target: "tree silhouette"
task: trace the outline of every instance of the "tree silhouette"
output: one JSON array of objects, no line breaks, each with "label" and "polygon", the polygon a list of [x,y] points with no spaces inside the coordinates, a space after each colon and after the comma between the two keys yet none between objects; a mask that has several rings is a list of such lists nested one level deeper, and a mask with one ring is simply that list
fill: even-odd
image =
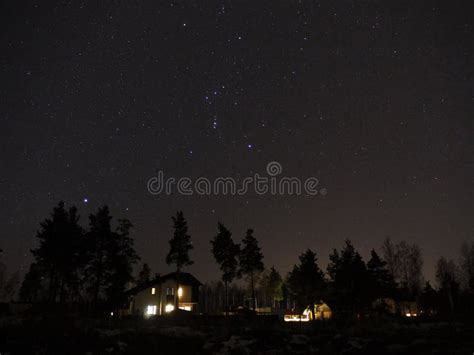
[{"label": "tree silhouette", "polygon": [[404,241],[399,243],[400,256],[402,256],[401,261],[401,276],[400,283],[403,289],[406,290],[408,297],[414,299],[420,294],[423,280],[422,270],[423,260],[420,247],[416,244],[409,245]]},{"label": "tree silhouette", "polygon": [[43,291],[42,274],[40,269],[36,263],[32,263],[30,266],[29,271],[26,273],[20,289],[19,294],[20,300],[28,302],[37,302],[41,300]]},{"label": "tree silhouette", "polygon": [[390,238],[386,238],[383,243],[382,246],[383,259],[387,264],[387,268],[389,272],[392,276],[395,281],[398,281],[400,278],[401,259],[402,257],[397,247]]},{"label": "tree silhouette", "polygon": [[461,272],[464,283],[466,289],[474,293],[474,241],[469,242],[463,242],[461,247],[460,258],[460,264]]},{"label": "tree silhouette", "polygon": [[289,274],[287,280],[288,285],[291,295],[296,301],[298,305],[311,310],[312,318],[314,320],[316,319],[315,312],[315,305],[320,303],[325,293],[325,284],[324,275],[317,263],[317,259],[316,255],[312,250],[309,249],[299,256],[300,263],[298,265],[294,265],[293,269]]},{"label": "tree silhouette", "polygon": [[429,281],[427,281],[424,287],[420,297],[420,303],[422,308],[428,315],[433,313],[433,312],[439,308],[439,301],[438,303],[439,294],[434,290]]},{"label": "tree silhouette", "polygon": [[83,229],[78,225],[79,218],[76,207],[72,207],[67,211],[64,207],[64,203],[60,202],[54,209],[50,219],[46,219],[40,224],[41,228],[37,233],[37,237],[40,243],[39,247],[31,251],[35,259],[37,270],[48,282],[47,300],[50,302],[55,302],[59,299],[60,302],[64,302],[67,296],[77,292],[79,285],[79,274],[83,261],[83,256],[81,253],[81,245],[83,242]]},{"label": "tree silhouette", "polygon": [[111,223],[112,217],[107,206],[102,206],[96,213],[90,215],[90,230],[87,235],[88,245],[87,253],[88,257],[88,262],[86,270],[86,276],[89,283],[89,292],[93,301],[96,305],[101,301],[106,301],[111,305],[118,305],[121,301],[121,296],[128,282],[133,280],[132,272],[134,263],[139,259],[133,247],[133,239],[130,238],[129,232],[132,227],[130,221],[123,219],[118,220],[118,227],[114,232],[111,227]]},{"label": "tree silhouette", "polygon": [[110,242],[109,248],[107,251],[107,267],[108,271],[107,276],[107,287],[105,291],[110,306],[119,306],[124,303],[125,300],[123,295],[128,283],[133,280],[133,266],[139,259],[139,258],[134,249],[133,240],[130,236],[130,229],[133,227],[130,221],[126,219],[119,219],[117,229],[112,235],[112,239]]},{"label": "tree silhouette", "polygon": [[268,296],[273,307],[276,307],[276,304],[283,300],[283,280],[279,272],[272,266],[269,271],[269,272],[264,275],[261,280],[261,286],[264,292],[265,296],[265,303]]},{"label": "tree silhouette", "polygon": [[146,282],[150,281],[151,277],[151,269],[148,264],[149,263],[144,263],[138,275],[137,281],[137,285],[141,285],[146,283]]},{"label": "tree silhouette", "polygon": [[188,227],[182,211],[178,211],[176,216],[172,218],[174,226],[174,233],[173,238],[169,240],[170,249],[166,257],[166,263],[169,265],[175,265],[176,269],[176,277],[177,285],[175,295],[175,308],[177,309],[179,305],[178,293],[179,287],[179,274],[183,267],[188,266],[193,264],[193,262],[190,258],[189,253],[193,248],[191,241],[191,238],[188,234]]},{"label": "tree silhouette", "polygon": [[14,272],[10,275],[8,275],[7,268],[1,259],[3,252],[0,248],[0,302],[7,302],[11,301],[15,294],[18,288],[19,282],[19,272]]},{"label": "tree silhouette", "polygon": [[423,260],[420,247],[416,244],[409,245],[406,241],[401,241],[394,245],[388,237],[382,245],[383,257],[387,264],[388,269],[393,276],[394,280],[398,283],[400,290],[404,297],[413,299],[417,297],[421,291],[423,277],[422,272]]},{"label": "tree silhouette", "polygon": [[335,248],[330,257],[330,262],[327,268],[330,278],[332,295],[335,305],[341,309],[345,309],[353,313],[361,312],[368,306],[369,300],[368,292],[369,278],[365,263],[360,255],[353,246],[350,240],[346,240],[344,247],[340,253]]},{"label": "tree silhouette", "polygon": [[371,257],[367,264],[367,269],[369,274],[370,280],[369,290],[371,301],[375,300],[379,298],[387,297],[394,293],[396,286],[393,277],[387,268],[387,263],[381,259],[373,248],[371,252]]},{"label": "tree silhouette", "polygon": [[256,300],[254,280],[255,274],[256,273],[264,270],[263,257],[257,239],[253,235],[253,229],[248,229],[245,237],[242,242],[243,247],[239,256],[239,264],[240,268],[239,270],[241,274],[249,276],[250,280],[250,285],[252,297],[252,304],[251,308],[255,310],[256,304]]},{"label": "tree silhouette", "polygon": [[444,257],[441,257],[438,261],[436,265],[436,279],[438,283],[440,290],[441,294],[444,294],[448,300],[449,304],[450,311],[453,312],[455,307],[455,301],[459,288],[458,276],[459,272],[457,267],[453,260],[448,260]]},{"label": "tree silhouette", "polygon": [[89,232],[87,233],[88,247],[88,264],[86,270],[87,279],[90,283],[89,290],[93,303],[97,304],[102,297],[105,289],[107,286],[108,261],[107,259],[109,250],[113,238],[113,233],[111,229],[111,217],[107,206],[103,206],[94,214],[90,214],[89,219]]},{"label": "tree silhouette", "polygon": [[238,260],[237,258],[240,252],[240,246],[233,241],[232,234],[222,223],[218,223],[218,232],[211,242],[211,251],[222,272],[222,281],[224,282],[225,300],[225,313],[228,314],[229,303],[228,294],[228,284],[232,282],[237,275],[238,267]]}]

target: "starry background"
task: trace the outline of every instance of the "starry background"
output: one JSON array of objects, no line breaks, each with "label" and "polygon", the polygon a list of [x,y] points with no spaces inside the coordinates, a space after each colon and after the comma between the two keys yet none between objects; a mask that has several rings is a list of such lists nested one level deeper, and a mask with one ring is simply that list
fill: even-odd
[{"label": "starry background", "polygon": [[[418,243],[423,248],[426,278],[433,278],[433,265],[438,256],[456,257],[462,240],[474,238],[473,201],[473,14],[469,1],[211,1],[103,1],[3,1],[0,6],[0,199],[1,246],[9,269],[25,271],[31,261],[29,249],[35,245],[35,230],[59,200],[80,208],[82,225],[87,226],[87,215],[106,202],[115,216],[132,220],[137,251],[156,273],[169,271],[164,261],[172,231],[170,216],[181,208],[188,219],[194,247],[192,272],[204,281],[218,278],[218,270],[211,257],[209,241],[219,220],[228,225],[237,240],[252,226],[261,243],[266,263],[286,273],[308,246],[317,252],[324,267],[331,250],[350,237],[364,257],[386,237]],[[263,174],[269,161],[281,162],[284,176],[317,177],[329,193],[325,196],[170,196],[149,194],[145,183],[161,169],[168,176],[208,177],[229,176],[239,179],[257,173]]]}]

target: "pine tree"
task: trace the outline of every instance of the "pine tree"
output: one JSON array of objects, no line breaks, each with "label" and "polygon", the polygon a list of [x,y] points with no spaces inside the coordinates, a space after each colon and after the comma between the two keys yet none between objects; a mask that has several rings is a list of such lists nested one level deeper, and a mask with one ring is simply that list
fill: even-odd
[{"label": "pine tree", "polygon": [[177,285],[175,295],[175,308],[177,309],[179,305],[178,295],[179,285],[179,274],[182,268],[193,264],[193,262],[190,258],[189,253],[193,248],[191,238],[188,234],[188,227],[182,211],[178,211],[176,216],[172,218],[174,226],[174,233],[173,238],[169,240],[170,249],[166,257],[166,263],[169,265],[175,265],[176,269],[176,277]]},{"label": "pine tree", "polygon": [[8,302],[12,300],[18,288],[19,282],[19,272],[14,272],[10,275],[8,275],[6,266],[1,259],[2,259],[3,250],[0,248],[0,302]]},{"label": "pine tree", "polygon": [[90,215],[90,230],[87,235],[89,247],[87,251],[88,257],[88,262],[86,270],[86,274],[90,285],[89,290],[92,300],[96,306],[101,301],[106,301],[111,306],[119,305],[122,301],[121,297],[126,287],[127,283],[133,280],[133,266],[139,259],[134,249],[133,240],[130,236],[131,222],[125,219],[119,219],[116,230],[112,230],[111,223],[112,217],[107,206],[104,206],[95,213]]},{"label": "pine tree", "polygon": [[278,272],[273,265],[261,280],[261,285],[265,295],[265,299],[269,299],[272,307],[276,307],[277,303],[283,300],[283,280],[279,272]]},{"label": "pine tree", "polygon": [[331,283],[332,296],[335,305],[341,309],[345,309],[353,313],[363,311],[369,304],[368,288],[369,284],[369,277],[366,266],[360,255],[355,249],[350,240],[346,240],[344,247],[340,253],[335,248],[330,257],[330,262],[327,268]]},{"label": "pine tree", "polygon": [[107,276],[107,287],[105,291],[106,292],[107,300],[110,306],[119,306],[125,302],[123,295],[128,283],[133,280],[133,266],[139,259],[139,258],[134,249],[133,240],[130,236],[130,229],[133,227],[130,221],[126,219],[119,219],[116,231],[112,235],[109,248],[107,251],[107,267],[108,271]]},{"label": "pine tree", "polygon": [[430,281],[426,281],[422,292],[420,298],[420,302],[423,312],[429,315],[439,308],[438,296],[440,296],[438,294],[431,285]]},{"label": "pine tree", "polygon": [[144,263],[138,275],[137,281],[137,285],[141,285],[147,283],[151,278],[151,269],[148,264],[149,263]]},{"label": "pine tree", "polygon": [[41,230],[36,234],[40,242],[40,246],[31,251],[35,259],[36,269],[48,283],[47,299],[49,302],[66,301],[67,296],[75,294],[79,286],[79,274],[83,261],[83,256],[81,252],[81,246],[83,243],[83,230],[78,223],[79,219],[76,207],[71,207],[67,212],[62,201],[54,209],[50,219],[46,219],[40,224]]},{"label": "pine tree", "polygon": [[107,206],[102,206],[96,213],[89,216],[89,232],[87,233],[88,245],[89,247],[87,251],[89,260],[86,271],[87,278],[90,284],[89,291],[93,302],[96,306],[100,300],[103,299],[104,293],[107,286],[108,271],[108,262],[107,257],[114,236],[111,227],[111,217]]},{"label": "pine tree", "polygon": [[26,273],[20,289],[19,294],[20,300],[27,302],[37,302],[41,300],[43,295],[42,294],[44,290],[42,280],[42,274],[40,269],[36,263],[32,263],[30,266],[29,271]]},{"label": "pine tree", "polygon": [[315,320],[315,305],[321,301],[325,293],[325,284],[324,275],[317,263],[316,253],[309,249],[299,257],[300,264],[294,266],[292,271],[288,274],[287,282],[292,296],[297,302],[301,306],[305,308],[308,307],[311,311],[313,320]]},{"label": "pine tree", "polygon": [[367,270],[369,274],[370,279],[369,292],[372,300],[393,295],[396,287],[393,277],[387,268],[387,263],[379,257],[377,253],[372,248],[371,255],[371,259],[367,263]]},{"label": "pine tree", "polygon": [[255,309],[256,305],[256,298],[254,280],[255,274],[264,270],[263,257],[257,239],[253,235],[253,229],[248,229],[245,237],[242,242],[243,247],[239,256],[240,273],[244,275],[249,276],[250,280],[250,285],[252,297],[252,309]]},{"label": "pine tree", "polygon": [[222,281],[224,282],[225,294],[225,308],[226,316],[228,313],[229,304],[228,293],[228,284],[232,282],[237,275],[238,262],[237,258],[240,252],[240,246],[233,241],[232,234],[222,223],[218,223],[218,233],[211,242],[212,247],[211,249],[212,253],[222,272]]}]

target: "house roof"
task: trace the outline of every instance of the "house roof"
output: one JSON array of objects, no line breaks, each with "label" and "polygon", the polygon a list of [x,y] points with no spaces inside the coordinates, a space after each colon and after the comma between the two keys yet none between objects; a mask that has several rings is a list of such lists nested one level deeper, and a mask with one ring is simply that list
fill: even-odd
[{"label": "house roof", "polygon": [[[168,280],[177,280],[177,272],[173,272],[164,275],[156,277],[152,280],[145,283],[132,288],[126,291],[126,295],[132,295],[149,288],[155,286],[159,285],[164,282]],[[190,273],[180,272],[179,275],[179,283],[183,285],[197,286],[201,286],[203,284],[198,280]]]}]

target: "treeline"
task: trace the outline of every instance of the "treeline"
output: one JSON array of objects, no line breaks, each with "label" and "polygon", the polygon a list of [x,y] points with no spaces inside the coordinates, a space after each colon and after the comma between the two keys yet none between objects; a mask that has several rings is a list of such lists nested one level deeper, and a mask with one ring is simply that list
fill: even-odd
[{"label": "treeline", "polygon": [[[201,310],[208,313],[225,312],[237,306],[258,307],[311,308],[323,301],[328,303],[335,313],[365,314],[373,309],[374,301],[389,298],[395,301],[416,301],[421,308],[430,312],[451,312],[472,310],[474,297],[474,241],[463,243],[458,262],[441,257],[436,266],[436,287],[425,281],[422,272],[423,263],[422,252],[418,245],[403,241],[395,243],[388,238],[382,243],[380,255],[373,249],[367,262],[348,239],[340,249],[333,249],[326,270],[320,268],[316,252],[310,249],[301,254],[298,261],[284,277],[273,267],[265,268],[264,257],[253,229],[248,228],[240,242],[234,241],[231,231],[222,223],[218,223],[216,233],[210,240],[210,250],[221,272],[221,281],[205,284],[201,289]],[[67,303],[75,302],[112,307],[125,306],[124,292],[132,283],[139,284],[149,281],[153,276],[149,266],[145,263],[135,279],[132,271],[139,259],[129,233],[133,225],[126,219],[117,219],[116,227],[112,229],[112,217],[106,205],[89,216],[89,229],[84,229],[79,223],[79,216],[75,207],[67,210],[61,201],[50,216],[40,224],[40,229],[37,233],[38,247],[32,250],[34,261],[24,279],[19,293],[22,300],[32,302]],[[173,265],[178,273],[193,263],[190,254],[193,248],[186,219],[181,211],[172,217],[174,229],[166,259],[167,265]],[[246,280],[245,287],[234,281],[238,279]]]},{"label": "treeline", "polygon": [[3,251],[4,250],[0,249],[0,302],[7,302],[15,297],[15,293],[17,292],[20,281],[20,275],[18,271],[9,274],[7,267],[2,261],[3,255]]},{"label": "treeline", "polygon": [[[244,304],[252,308],[258,305],[262,307],[275,306],[304,309],[308,307],[312,310],[322,301],[327,302],[336,313],[365,314],[371,311],[378,300],[390,298],[395,302],[414,301],[428,313],[466,311],[473,308],[474,297],[474,242],[463,244],[458,263],[443,257],[437,262],[436,269],[437,290],[429,282],[425,282],[422,271],[423,263],[422,252],[418,245],[404,242],[395,243],[386,238],[381,247],[381,256],[372,248],[369,260],[365,262],[350,240],[346,240],[341,249],[334,249],[329,256],[329,262],[325,272],[320,268],[316,253],[310,248],[300,255],[299,261],[284,278],[273,266],[269,270],[264,269],[263,256],[251,228],[242,241],[242,247],[232,240],[232,233],[220,222],[217,233],[211,241],[213,255],[222,272],[221,282],[208,284],[202,289],[202,307],[205,311],[212,312],[229,309],[229,303],[233,307]],[[250,287],[242,289],[233,284],[229,293],[228,286],[235,278],[246,276]]]},{"label": "treeline", "polygon": [[221,312],[227,308],[227,299],[231,309],[244,304],[250,307],[253,303],[261,307],[294,308],[302,310],[308,307],[314,311],[314,305],[323,302],[327,302],[336,314],[364,315],[374,311],[387,311],[384,303],[376,302],[382,299],[391,299],[397,304],[410,301],[417,304],[418,309],[428,314],[474,313],[474,242],[462,244],[458,262],[441,257],[436,265],[436,284],[434,288],[429,281],[425,281],[422,272],[423,261],[420,247],[415,244],[411,245],[404,241],[393,243],[390,239],[386,239],[381,246],[381,256],[373,249],[366,263],[348,239],[340,250],[336,249],[329,255],[329,262],[325,273],[319,266],[316,253],[309,249],[299,256],[299,261],[284,278],[273,266],[256,275],[256,287],[254,300],[249,287],[242,287],[235,283],[230,286],[227,298],[223,281],[206,283],[201,290],[201,310],[211,313]]},{"label": "treeline", "polygon": [[111,307],[118,307],[125,301],[123,295],[129,282],[133,280],[133,266],[139,259],[133,245],[133,239],[129,236],[132,225],[127,219],[119,219],[116,223],[116,227],[112,228],[112,217],[107,206],[102,207],[89,216],[89,229],[84,229],[79,223],[79,217],[77,209],[73,207],[66,209],[62,201],[54,209],[50,218],[46,218],[40,225],[40,229],[37,233],[38,247],[30,251],[34,258],[21,286],[19,294],[21,300],[31,302],[64,303],[86,303],[94,305],[107,305]]}]

